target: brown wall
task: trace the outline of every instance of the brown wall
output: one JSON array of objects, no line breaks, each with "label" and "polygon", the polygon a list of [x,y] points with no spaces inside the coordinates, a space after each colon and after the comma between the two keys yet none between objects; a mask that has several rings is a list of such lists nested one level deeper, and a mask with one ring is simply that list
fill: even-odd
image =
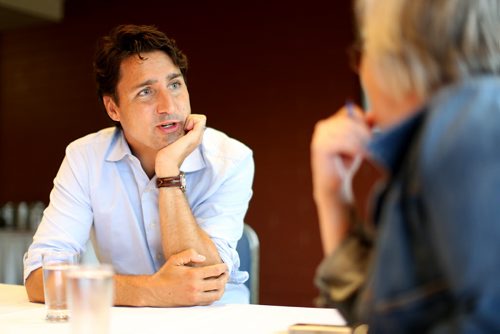
[{"label": "brown wall", "polygon": [[97,1],[67,0],[65,20],[61,23],[0,33],[0,203],[9,200],[40,200],[47,202],[53,178],[64,155],[64,148],[72,140],[108,125],[107,118],[97,102],[91,70],[91,59],[96,39],[115,25],[121,23],[154,24],[174,38],[191,59],[188,80],[193,112],[208,114],[208,125],[217,128],[242,141],[253,149],[256,166],[254,194],[246,220],[258,232],[261,243],[261,304],[311,306],[316,292],[312,282],[315,269],[321,258],[321,249],[315,209],[312,201],[309,160],[309,143],[315,122],[336,110],[347,97],[358,97],[359,88],[356,77],[349,71],[345,51],[352,37],[350,1],[314,0],[295,4],[285,1],[259,3],[255,1]]}]

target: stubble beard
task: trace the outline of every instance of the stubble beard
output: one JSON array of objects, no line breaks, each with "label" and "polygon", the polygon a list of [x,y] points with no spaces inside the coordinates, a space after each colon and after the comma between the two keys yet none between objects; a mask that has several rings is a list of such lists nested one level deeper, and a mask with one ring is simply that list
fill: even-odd
[{"label": "stubble beard", "polygon": [[185,132],[186,131],[182,128],[178,128],[180,129],[174,133],[170,133],[165,136],[161,141],[160,148],[161,149],[170,145],[176,141],[183,136],[184,136]]}]

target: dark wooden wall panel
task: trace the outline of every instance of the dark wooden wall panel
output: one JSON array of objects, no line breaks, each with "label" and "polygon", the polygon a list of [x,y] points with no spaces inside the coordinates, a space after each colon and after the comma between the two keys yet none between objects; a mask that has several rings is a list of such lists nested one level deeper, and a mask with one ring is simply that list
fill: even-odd
[{"label": "dark wooden wall panel", "polygon": [[61,23],[0,33],[0,171],[0,203],[9,200],[41,200],[47,203],[53,179],[63,156],[65,146],[72,140],[108,125],[108,120],[96,99],[91,69],[91,60],[96,39],[115,25],[121,23],[154,24],[176,39],[190,59],[188,81],[193,112],[208,114],[208,124],[244,142],[254,150],[256,169],[253,198],[246,220],[258,232],[261,243],[261,302],[267,304],[311,306],[316,293],[312,281],[315,269],[322,256],[317,219],[312,199],[309,160],[309,143],[315,122],[336,110],[347,97],[358,97],[359,86],[356,78],[347,66],[346,49],[352,38],[350,1],[313,0],[295,4],[288,1],[146,1],[97,1],[67,0],[65,20]]}]

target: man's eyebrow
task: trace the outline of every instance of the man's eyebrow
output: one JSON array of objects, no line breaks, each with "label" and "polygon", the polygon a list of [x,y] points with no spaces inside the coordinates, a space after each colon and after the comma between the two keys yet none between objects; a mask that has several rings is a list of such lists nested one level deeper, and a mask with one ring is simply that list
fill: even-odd
[{"label": "man's eyebrow", "polygon": [[[158,82],[158,80],[150,79],[149,79],[134,86],[133,85],[133,90],[140,88],[145,86],[154,84]],[[179,77],[182,77],[182,74],[178,72],[174,73],[172,73],[168,75],[167,76],[167,80],[172,80]]]},{"label": "man's eyebrow", "polygon": [[133,86],[133,90],[149,85],[151,85],[159,81],[157,80],[150,79]]},{"label": "man's eyebrow", "polygon": [[177,78],[182,76],[182,74],[178,72],[174,73],[172,73],[167,76],[167,79],[170,80]]}]

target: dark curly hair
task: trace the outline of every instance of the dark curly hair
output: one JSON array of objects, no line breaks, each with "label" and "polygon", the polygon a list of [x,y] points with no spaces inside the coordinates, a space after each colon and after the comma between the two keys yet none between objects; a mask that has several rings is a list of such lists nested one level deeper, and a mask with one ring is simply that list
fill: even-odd
[{"label": "dark curly hair", "polygon": [[112,97],[118,105],[119,101],[116,89],[120,76],[120,67],[123,60],[133,55],[137,55],[139,58],[144,59],[142,55],[144,53],[160,50],[166,53],[180,70],[185,80],[188,67],[187,57],[177,46],[174,40],[169,38],[155,27],[146,25],[119,25],[112,30],[108,35],[101,38],[98,43],[94,58],[93,64],[97,87],[97,93],[102,103],[104,95],[108,95]]}]

